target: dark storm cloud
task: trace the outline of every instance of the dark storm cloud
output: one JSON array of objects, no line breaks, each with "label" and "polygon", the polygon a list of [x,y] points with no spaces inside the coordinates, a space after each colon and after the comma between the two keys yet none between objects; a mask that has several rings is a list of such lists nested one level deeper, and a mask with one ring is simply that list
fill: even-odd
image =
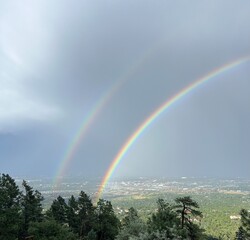
[{"label": "dark storm cloud", "polygon": [[[11,1],[1,3],[0,11],[1,23],[1,65],[0,69],[2,89],[0,108],[0,130],[13,131],[13,136],[0,135],[5,145],[17,145],[19,150],[15,156],[7,150],[3,152],[1,158],[9,159],[11,164],[3,163],[4,169],[16,172],[16,168],[25,173],[27,167],[37,173],[36,162],[43,173],[53,174],[60,164],[67,148],[84,118],[102,95],[124,76],[128,76],[125,84],[117,91],[92,124],[85,139],[81,143],[70,166],[69,173],[95,174],[102,175],[113,158],[126,139],[147,116],[166,99],[197,78],[222,65],[250,53],[249,36],[249,14],[250,4],[246,1],[159,1],[155,2],[149,1],[25,1],[20,4]],[[137,165],[145,165],[144,170],[145,175],[164,174],[156,165],[165,164],[165,158],[170,158],[169,163],[172,167],[166,174],[178,174],[178,168],[185,162],[199,161],[203,157],[205,164],[198,164],[195,170],[187,168],[191,174],[213,175],[214,165],[219,157],[222,163],[231,162],[227,175],[233,175],[234,159],[238,156],[246,167],[247,151],[248,132],[242,129],[248,128],[245,119],[249,119],[247,89],[249,85],[247,78],[249,72],[244,65],[233,76],[244,80],[237,83],[235,79],[219,84],[208,95],[190,99],[190,103],[180,108],[180,113],[173,113],[165,123],[159,122],[160,131],[150,132],[135,146],[117,174],[122,175],[137,175]],[[218,150],[212,143],[215,138],[222,144]],[[206,157],[208,144],[212,152],[210,157]],[[230,100],[236,105],[233,111],[229,104]],[[228,135],[238,135],[229,141]],[[165,140],[168,144],[167,149],[162,145]],[[152,170],[152,159],[157,162]],[[228,123],[222,132],[223,122]],[[191,142],[189,136],[196,133]],[[198,140],[203,137],[204,143]],[[204,116],[203,120],[196,120]]]}]

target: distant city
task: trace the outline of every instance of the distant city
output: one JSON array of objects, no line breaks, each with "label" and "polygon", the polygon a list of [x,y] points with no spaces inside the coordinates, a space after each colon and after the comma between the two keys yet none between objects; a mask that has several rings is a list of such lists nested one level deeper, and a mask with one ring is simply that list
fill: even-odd
[{"label": "distant city", "polygon": [[[230,194],[245,196],[250,195],[250,179],[227,179],[205,178],[189,178],[185,177],[177,178],[149,178],[141,177],[139,178],[135,178],[123,180],[111,180],[105,187],[102,198],[110,200],[120,197],[134,196],[139,199],[149,195],[168,194],[186,194],[186,195],[215,193]],[[100,179],[93,180],[89,180],[79,177],[68,177],[61,179],[59,184],[55,185],[52,179],[48,178],[34,179],[28,179],[29,184],[35,189],[39,190],[45,198],[45,203],[48,203],[52,199],[60,195],[67,199],[72,195],[78,195],[80,191],[84,191],[93,198],[95,197],[101,182]],[[17,183],[21,184],[22,180],[21,178],[16,178]]]}]

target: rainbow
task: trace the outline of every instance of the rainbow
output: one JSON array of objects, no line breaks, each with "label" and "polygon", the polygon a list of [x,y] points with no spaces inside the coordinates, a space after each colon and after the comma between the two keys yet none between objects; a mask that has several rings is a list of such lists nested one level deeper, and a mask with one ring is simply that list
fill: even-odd
[{"label": "rainbow", "polygon": [[97,117],[112,98],[128,80],[132,77],[134,73],[136,73],[138,69],[145,64],[145,63],[156,50],[158,48],[161,46],[162,42],[157,42],[150,48],[140,56],[138,60],[134,62],[130,68],[116,81],[114,85],[109,88],[98,100],[94,105],[90,111],[86,114],[82,122],[74,135],[74,136],[63,155],[62,162],[61,160],[60,165],[55,175],[53,182],[53,188],[57,188],[60,182],[60,180],[65,174],[67,170],[69,165],[78,149],[80,144],[83,140],[86,135],[88,130],[93,123]]},{"label": "rainbow", "polygon": [[189,93],[210,80],[223,73],[249,60],[250,60],[250,56],[244,57],[237,60],[229,63],[210,72],[208,74],[193,82],[189,85],[184,88],[175,95],[170,98],[160,106],[145,120],[143,122],[133,133],[126,141],[117,154],[111,163],[103,178],[97,193],[96,196],[96,200],[100,199],[107,183],[111,177],[120,162],[131,147],[138,139],[147,128],[165,111],[171,106],[178,101],[184,97]]},{"label": "rainbow", "polygon": [[100,113],[101,111],[110,100],[115,93],[117,91],[118,91],[122,84],[122,82],[117,82],[106,94],[102,95],[92,108],[84,118],[79,129],[76,132],[76,133],[67,148],[64,154],[64,156],[59,169],[54,180],[54,186],[57,187],[60,181],[60,178],[64,176],[68,168],[68,166],[73,158],[80,144],[86,135],[87,132],[91,125],[95,120]]}]

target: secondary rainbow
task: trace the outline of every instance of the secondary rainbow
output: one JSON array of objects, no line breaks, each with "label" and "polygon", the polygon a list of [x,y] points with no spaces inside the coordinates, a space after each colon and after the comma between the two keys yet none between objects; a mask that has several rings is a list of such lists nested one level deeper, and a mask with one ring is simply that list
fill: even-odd
[{"label": "secondary rainbow", "polygon": [[53,185],[55,189],[60,182],[60,180],[65,174],[80,144],[83,140],[87,132],[97,117],[112,98],[120,89],[131,77],[135,73],[136,73],[139,68],[145,64],[145,63],[156,50],[158,48],[161,46],[161,42],[157,42],[139,57],[125,73],[99,98],[91,109],[85,116],[80,126],[77,130],[67,147],[65,152],[64,152],[62,160],[57,171],[55,175]]},{"label": "secondary rainbow", "polygon": [[127,140],[121,148],[113,160],[103,178],[101,184],[99,188],[96,196],[96,200],[100,199],[106,185],[115,170],[122,159],[131,147],[146,129],[165,111],[171,106],[179,100],[195,89],[217,76],[243,63],[244,63],[250,59],[249,55],[248,57],[244,57],[237,60],[229,63],[210,72],[208,74],[193,82],[189,85],[184,88],[175,95],[170,98],[160,106],[140,125]]},{"label": "secondary rainbow", "polygon": [[63,159],[56,174],[54,181],[54,185],[55,187],[59,184],[60,180],[60,177],[63,177],[68,168],[68,166],[73,158],[80,144],[86,135],[87,132],[91,125],[95,120],[100,113],[103,108],[107,104],[114,94],[119,89],[122,84],[122,82],[118,82],[108,91],[99,98],[99,99],[84,118],[80,126],[76,132],[76,133],[67,148],[63,156]]}]

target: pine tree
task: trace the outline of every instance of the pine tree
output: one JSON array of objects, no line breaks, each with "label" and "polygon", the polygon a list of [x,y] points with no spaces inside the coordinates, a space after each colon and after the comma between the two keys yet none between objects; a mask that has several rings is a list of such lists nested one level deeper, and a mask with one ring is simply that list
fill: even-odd
[{"label": "pine tree", "polygon": [[85,192],[81,191],[79,195],[78,201],[78,205],[79,213],[78,212],[79,218],[79,236],[82,237],[87,236],[93,227],[94,221],[94,208],[90,198]]},{"label": "pine tree", "polygon": [[186,196],[184,197],[176,198],[175,201],[178,204],[174,207],[178,209],[176,211],[179,216],[180,214],[181,224],[181,228],[184,229],[184,228],[188,230],[188,234],[190,238],[190,239],[194,240],[200,238],[203,232],[203,229],[200,229],[197,225],[192,222],[196,221],[194,220],[199,221],[197,218],[201,219],[200,218],[202,217],[202,213],[196,209],[200,208],[199,207],[198,203],[196,201],[192,200],[190,196]]},{"label": "pine tree", "polygon": [[58,196],[52,203],[50,208],[47,213],[47,215],[55,219],[58,223],[63,224],[64,224],[68,223],[67,214],[68,210],[68,206],[65,201],[65,199],[60,196]]},{"label": "pine tree", "polygon": [[180,223],[176,213],[173,209],[173,207],[162,199],[158,199],[157,203],[158,209],[157,207],[157,212],[153,214],[152,215],[148,222],[148,229],[150,234],[150,238],[154,238],[154,236],[163,236],[167,239],[177,239],[178,236],[186,237],[186,232],[185,228],[184,230],[180,228]]},{"label": "pine tree", "polygon": [[236,233],[237,237],[236,239],[250,239],[250,211],[249,213],[246,209],[242,209],[240,212],[241,218],[241,226],[239,228],[238,232]]},{"label": "pine tree", "polygon": [[92,230],[90,231],[85,239],[88,240],[97,240],[97,234],[94,229],[90,229]]},{"label": "pine tree", "polygon": [[236,240],[245,240],[246,238],[244,236],[244,231],[241,225],[236,233]]},{"label": "pine tree", "polygon": [[45,220],[41,222],[36,222],[30,223],[29,229],[28,231],[30,236],[34,236],[34,239],[39,240],[74,240],[78,239],[76,235],[72,233],[68,227],[64,225],[60,224],[53,219],[48,219],[50,220]]},{"label": "pine tree", "polygon": [[116,216],[113,209],[111,202],[106,200],[100,199],[97,204],[97,206],[95,212],[96,217],[97,221],[96,229],[97,237],[98,240],[114,240],[117,235],[119,231],[120,226],[120,222],[118,218]]},{"label": "pine tree", "polygon": [[18,235],[19,230],[20,218],[20,191],[14,180],[8,175],[2,174],[0,177],[0,240],[9,240],[16,239]]},{"label": "pine tree", "polygon": [[69,226],[74,232],[78,234],[78,236],[82,239],[87,236],[89,232],[93,229],[93,225],[95,224],[94,207],[92,203],[90,198],[85,192],[81,191],[77,200],[72,195],[68,202],[67,213],[67,217]]},{"label": "pine tree", "polygon": [[28,185],[29,184],[25,181],[24,180],[22,184],[24,188],[24,195],[22,195],[21,205],[22,207],[22,224],[19,236],[19,239],[22,239],[28,236],[28,229],[30,225],[31,222],[40,222],[43,220],[43,216],[42,211],[43,210],[42,205],[43,198],[40,192],[36,190],[34,191],[32,187]]},{"label": "pine tree", "polygon": [[132,238],[139,237],[140,235],[141,234],[146,231],[146,227],[145,225],[139,217],[137,212],[134,208],[130,208],[124,219],[122,221],[122,226],[120,231],[116,239],[119,240],[128,240]]},{"label": "pine tree", "polygon": [[69,198],[68,203],[67,214],[68,224],[70,228],[71,228],[74,233],[79,234],[79,215],[78,217],[79,210],[77,201],[73,195]]},{"label": "pine tree", "polygon": [[186,196],[184,197],[176,198],[175,201],[178,204],[174,207],[177,208],[176,212],[181,215],[181,227],[184,228],[185,224],[192,222],[193,218],[196,217],[202,217],[202,213],[195,209],[199,208],[199,206],[197,202],[193,200],[192,200],[190,196]]}]

